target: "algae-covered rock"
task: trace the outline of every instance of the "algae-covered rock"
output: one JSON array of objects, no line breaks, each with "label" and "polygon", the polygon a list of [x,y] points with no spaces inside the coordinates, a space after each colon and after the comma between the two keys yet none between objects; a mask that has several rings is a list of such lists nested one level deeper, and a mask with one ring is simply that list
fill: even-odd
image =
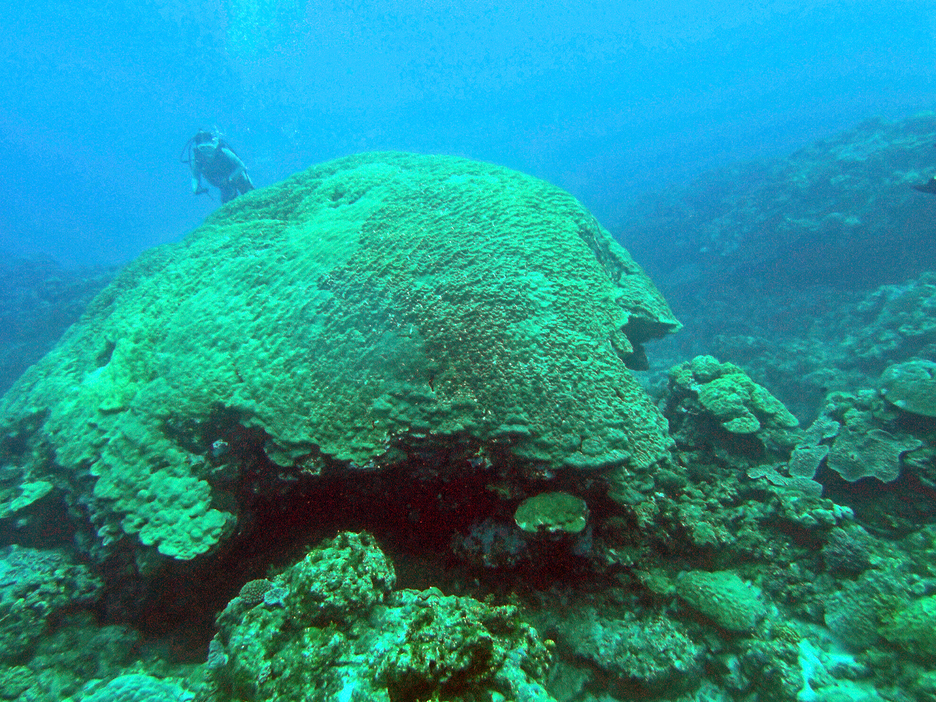
[{"label": "algae-covered rock", "polygon": [[[375,682],[386,687],[390,700],[423,699],[473,700],[478,699],[528,699],[532,702],[551,702],[552,698],[543,686],[550,660],[550,649],[533,628],[520,619],[515,606],[491,606],[468,597],[448,596],[433,590],[418,592],[410,590],[399,593],[393,600],[390,608],[380,614],[384,642],[393,641],[389,655],[372,658],[373,668],[378,671]],[[385,642],[377,651],[388,648]]]},{"label": "algae-covered rock", "polygon": [[887,401],[904,411],[928,417],[936,417],[936,363],[918,360],[889,366],[882,375],[880,383],[880,392]]},{"label": "algae-covered rock", "polygon": [[375,470],[402,460],[410,438],[417,435],[505,448],[518,467],[602,469],[653,465],[670,447],[664,419],[626,368],[643,360],[642,343],[679,327],[658,291],[629,256],[570,195],[539,180],[502,168],[455,158],[386,153],[357,155],[321,165],[224,206],[182,242],[149,252],[124,270],[50,354],[28,371],[0,403],[5,451],[24,480],[47,480],[64,489],[68,501],[86,510],[102,540],[130,537],[170,558],[190,559],[208,551],[231,530],[234,517],[203,469],[210,450],[179,428],[208,426],[213,411],[233,413],[249,430],[264,433],[266,454],[276,465],[314,472],[325,464]]},{"label": "algae-covered rock", "polygon": [[[323,625],[329,623],[346,623],[385,599],[395,581],[394,567],[370,535],[344,532],[318,546],[283,573],[270,580],[250,581],[243,586],[239,595],[229,602],[217,619],[223,632],[248,618],[277,620],[287,615],[295,625]],[[248,648],[246,643],[237,650]]]},{"label": "algae-covered rock", "polygon": [[[235,597],[218,618],[219,632],[210,645],[207,666],[213,679],[233,699],[253,700],[327,702],[334,700],[397,700],[442,699],[455,701],[485,699],[525,699],[534,702],[553,702],[543,687],[551,652],[534,629],[521,621],[514,606],[491,606],[468,597],[446,596],[437,590],[389,592],[393,576],[387,559],[370,536],[343,532],[273,579],[273,588],[284,587],[288,592],[281,602],[246,603]],[[332,602],[331,612],[341,616],[322,617],[322,602]]]},{"label": "algae-covered rock", "polygon": [[[303,650],[319,647],[323,648],[290,683],[298,685],[305,675],[314,676],[321,665],[328,665],[334,646],[345,645],[343,637],[331,638],[336,624],[346,627],[357,621],[365,621],[371,609],[387,597],[395,580],[393,566],[369,534],[340,533],[333,539],[323,542],[299,561],[271,580],[265,594],[279,590],[283,595],[275,600],[265,597],[246,599],[240,595],[230,601],[217,618],[219,633],[209,651],[208,665],[223,686],[231,690],[236,698],[253,696],[266,680],[257,677],[270,677],[274,655],[288,668],[303,660]],[[277,677],[290,676],[289,672],[279,672]]]},{"label": "algae-covered rock", "polygon": [[515,522],[522,530],[533,533],[546,533],[550,534],[565,533],[573,534],[581,532],[587,526],[588,509],[585,501],[578,497],[564,492],[547,492],[528,498],[519,505],[514,516]]},{"label": "algae-covered rock", "polygon": [[[86,694],[99,689],[104,682],[116,676],[133,671],[144,672],[135,665],[138,660],[142,636],[128,625],[101,625],[96,614],[90,611],[69,613],[55,618],[53,626],[46,629],[27,663],[28,667],[36,673],[30,686],[30,693],[20,699],[24,702],[38,702],[42,700],[56,700],[70,702],[81,699],[79,690]],[[159,675],[165,675],[168,671],[161,669]],[[185,701],[185,696],[178,697]]]},{"label": "algae-covered rock", "polygon": [[730,571],[707,572],[703,571],[690,571],[681,574],[676,583],[676,590],[680,597],[691,607],[724,629],[736,632],[749,632],[766,613],[766,608],[758,590],[753,586],[745,582],[736,574]]},{"label": "algae-covered rock", "polygon": [[557,622],[558,635],[557,644],[570,650],[576,657],[587,661],[614,679],[619,679],[644,691],[650,691],[670,700],[673,693],[695,688],[703,674],[704,649],[690,638],[684,627],[663,615],[639,616],[631,612],[620,613],[608,608],[599,609],[593,606],[580,606]]},{"label": "algae-covered rock", "polygon": [[320,546],[291,568],[287,577],[279,583],[287,593],[283,600],[284,606],[298,613],[308,621],[344,621],[382,601],[395,582],[395,573],[392,564],[368,534],[342,533],[329,542]]},{"label": "algae-covered rock", "polygon": [[734,434],[748,434],[756,432],[765,424],[788,428],[796,427],[799,421],[772,395],[764,388],[752,380],[738,367],[733,364],[719,362],[711,356],[700,356],[670,369],[671,384],[676,388],[693,392],[704,409],[717,419],[723,428]]},{"label": "algae-covered rock", "polygon": [[73,563],[60,552],[51,550],[46,551],[12,545],[0,550],[0,663],[17,660],[37,643],[46,630],[47,622],[68,609],[92,605],[101,595],[102,583],[87,566]]},{"label": "algae-covered rock", "polygon": [[831,590],[823,595],[824,623],[835,636],[849,647],[859,650],[864,650],[877,643],[881,635],[881,629],[894,613],[903,610],[908,603],[905,576],[886,570],[867,569],[854,579],[837,579]]},{"label": "algae-covered rock", "polygon": [[881,627],[880,634],[886,639],[903,647],[911,652],[932,657],[936,656],[936,595],[916,600],[906,607],[897,612],[891,619]]},{"label": "algae-covered rock", "polygon": [[81,698],[81,702],[187,702],[195,697],[175,683],[163,680],[144,674],[127,674],[115,678],[94,692]]}]

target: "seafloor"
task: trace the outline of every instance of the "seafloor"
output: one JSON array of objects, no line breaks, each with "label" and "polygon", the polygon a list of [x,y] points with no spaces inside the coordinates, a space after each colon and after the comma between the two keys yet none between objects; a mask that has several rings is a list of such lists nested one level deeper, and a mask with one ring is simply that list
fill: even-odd
[{"label": "seafloor", "polygon": [[911,188],[936,174],[936,115],[868,123],[779,160],[733,166],[637,202],[614,232],[649,278],[571,198],[552,187],[503,169],[456,159],[387,154],[340,159],[233,202],[183,242],[151,252],[119,273],[63,271],[48,261],[11,261],[3,269],[0,430],[0,698],[32,700],[582,701],[624,700],[930,702],[936,695],[936,197]]}]

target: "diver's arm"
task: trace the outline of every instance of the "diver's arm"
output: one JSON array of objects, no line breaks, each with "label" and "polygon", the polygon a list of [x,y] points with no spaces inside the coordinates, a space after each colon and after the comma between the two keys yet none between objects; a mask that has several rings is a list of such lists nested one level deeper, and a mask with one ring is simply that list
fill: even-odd
[{"label": "diver's arm", "polygon": [[190,165],[191,177],[191,187],[193,195],[198,195],[209,191],[206,187],[201,186],[201,171],[197,161],[193,158]]},{"label": "diver's arm", "polygon": [[227,148],[222,147],[222,153],[229,162],[235,166],[234,170],[232,171],[227,180],[232,183],[236,181],[240,176],[241,174],[246,172],[246,167],[245,165],[234,152]]}]

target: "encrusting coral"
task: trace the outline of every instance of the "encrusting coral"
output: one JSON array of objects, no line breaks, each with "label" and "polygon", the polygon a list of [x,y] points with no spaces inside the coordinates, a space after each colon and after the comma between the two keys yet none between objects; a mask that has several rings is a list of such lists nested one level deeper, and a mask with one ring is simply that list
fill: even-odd
[{"label": "encrusting coral", "polygon": [[448,700],[491,699],[491,693],[534,702],[553,702],[543,686],[551,649],[509,606],[491,606],[468,597],[446,596],[436,589],[392,591],[395,578],[394,568],[369,534],[342,533],[316,547],[308,555],[272,580],[272,587],[286,590],[283,602],[255,604],[235,597],[218,617],[219,632],[209,650],[208,666],[219,687],[234,699],[331,701],[336,699],[399,700],[432,699],[441,694]]}]

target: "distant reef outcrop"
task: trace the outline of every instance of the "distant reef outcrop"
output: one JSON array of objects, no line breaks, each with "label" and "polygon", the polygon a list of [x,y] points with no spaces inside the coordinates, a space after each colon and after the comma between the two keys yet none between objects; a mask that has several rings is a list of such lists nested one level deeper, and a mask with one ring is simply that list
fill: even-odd
[{"label": "distant reef outcrop", "polygon": [[735,165],[707,173],[689,186],[643,196],[617,234],[656,281],[686,327],[678,336],[655,350],[655,359],[674,363],[704,352],[741,365],[756,381],[769,387],[802,421],[816,417],[828,392],[875,386],[887,365],[913,359],[936,360],[936,327],[932,313],[936,299],[936,196],[913,189],[936,175],[936,114],[928,113],[893,122],[876,119],[806,147],[783,159]]},{"label": "distant reef outcrop", "polygon": [[899,282],[936,268],[936,196],[915,191],[912,187],[936,175],[936,114],[928,113],[897,121],[869,120],[848,131],[820,140],[782,159],[737,164],[705,173],[689,186],[644,196],[634,204],[626,221],[615,229],[620,239],[666,293],[674,307],[692,306],[692,301],[719,294],[723,288],[773,294],[816,284],[844,290],[867,290],[883,284]]},{"label": "distant reef outcrop", "polygon": [[66,269],[51,258],[39,256],[17,257],[0,252],[0,393],[4,393],[24,371],[46,353],[70,325],[76,321],[92,298],[113,279],[116,270],[109,268]]}]

